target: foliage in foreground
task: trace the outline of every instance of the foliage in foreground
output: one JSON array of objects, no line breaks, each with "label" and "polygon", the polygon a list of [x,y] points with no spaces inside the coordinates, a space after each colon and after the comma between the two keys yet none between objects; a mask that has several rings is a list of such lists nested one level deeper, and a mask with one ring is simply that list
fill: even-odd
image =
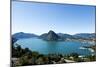
[{"label": "foliage in foreground", "polygon": [[68,55],[54,54],[50,54],[46,55],[40,54],[37,52],[32,51],[27,48],[23,49],[22,47],[21,49],[21,46],[17,44],[16,48],[13,44],[12,47],[12,58],[17,58],[17,60],[13,60],[12,63],[13,66],[22,66],[31,65],[35,65],[50,64],[56,64],[65,63],[69,63],[64,60],[71,60],[77,62],[84,62],[95,61],[96,57],[95,55],[91,55],[83,57],[79,57],[79,54],[75,53],[72,53]]}]

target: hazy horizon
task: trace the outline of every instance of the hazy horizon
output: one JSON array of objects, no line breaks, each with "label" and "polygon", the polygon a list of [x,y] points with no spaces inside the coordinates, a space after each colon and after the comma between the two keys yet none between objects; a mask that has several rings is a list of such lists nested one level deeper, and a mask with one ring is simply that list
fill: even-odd
[{"label": "hazy horizon", "polygon": [[19,32],[32,33],[39,35],[44,34],[42,33],[46,33],[50,30],[52,30],[57,33],[64,33],[74,35],[72,34],[83,33],[95,33],[95,6],[86,6],[86,5],[84,6],[80,5],[64,4],[52,4],[46,3],[26,2],[17,2],[13,1],[12,4],[12,34]]},{"label": "hazy horizon", "polygon": [[[29,34],[41,35],[45,33],[48,33],[49,31],[48,32],[45,32],[41,34],[31,33],[31,32],[22,32],[20,31],[20,32],[12,33],[12,35],[17,33],[29,33]],[[56,32],[54,31],[56,33],[58,34],[58,33],[62,33],[63,34],[75,35],[75,34],[92,34],[92,33],[74,33],[74,34],[69,34],[70,33]],[[92,32],[95,33],[95,32]],[[53,30],[52,30],[53,31]]]}]

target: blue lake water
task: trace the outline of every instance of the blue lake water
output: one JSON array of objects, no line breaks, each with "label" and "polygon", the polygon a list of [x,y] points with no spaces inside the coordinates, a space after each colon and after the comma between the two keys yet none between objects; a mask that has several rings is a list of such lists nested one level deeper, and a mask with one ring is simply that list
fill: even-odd
[{"label": "blue lake water", "polygon": [[93,53],[87,49],[80,49],[80,47],[84,46],[88,46],[92,45],[88,43],[84,43],[73,41],[45,41],[41,39],[33,38],[28,38],[26,39],[21,39],[16,42],[17,44],[21,45],[22,48],[24,48],[28,47],[30,50],[39,52],[41,54],[63,54],[64,55],[72,53],[77,53],[81,55],[89,55]]}]

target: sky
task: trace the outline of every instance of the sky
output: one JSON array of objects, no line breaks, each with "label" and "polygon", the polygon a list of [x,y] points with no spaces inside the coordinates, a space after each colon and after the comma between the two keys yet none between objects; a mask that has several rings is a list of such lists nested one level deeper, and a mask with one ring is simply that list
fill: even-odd
[{"label": "sky", "polygon": [[44,34],[42,33],[46,33],[50,30],[52,30],[56,32],[57,33],[65,33],[69,34],[84,33],[94,33],[95,31],[95,6],[78,5],[66,4],[60,4],[48,3],[44,3],[28,2],[23,2],[13,1],[12,4],[12,34],[19,32],[32,33],[39,35]]}]

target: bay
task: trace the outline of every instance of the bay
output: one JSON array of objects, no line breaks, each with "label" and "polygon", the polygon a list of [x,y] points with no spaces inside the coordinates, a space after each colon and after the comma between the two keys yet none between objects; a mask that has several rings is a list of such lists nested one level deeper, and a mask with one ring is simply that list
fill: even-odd
[{"label": "bay", "polygon": [[87,49],[80,49],[80,47],[84,46],[88,46],[92,45],[88,43],[84,43],[77,41],[46,41],[41,39],[35,38],[28,38],[26,39],[21,39],[19,40],[14,44],[18,43],[17,44],[21,45],[22,48],[28,48],[33,51],[39,52],[41,54],[60,54],[65,55],[73,53],[78,53],[80,55],[89,55],[94,53],[92,52]]}]

